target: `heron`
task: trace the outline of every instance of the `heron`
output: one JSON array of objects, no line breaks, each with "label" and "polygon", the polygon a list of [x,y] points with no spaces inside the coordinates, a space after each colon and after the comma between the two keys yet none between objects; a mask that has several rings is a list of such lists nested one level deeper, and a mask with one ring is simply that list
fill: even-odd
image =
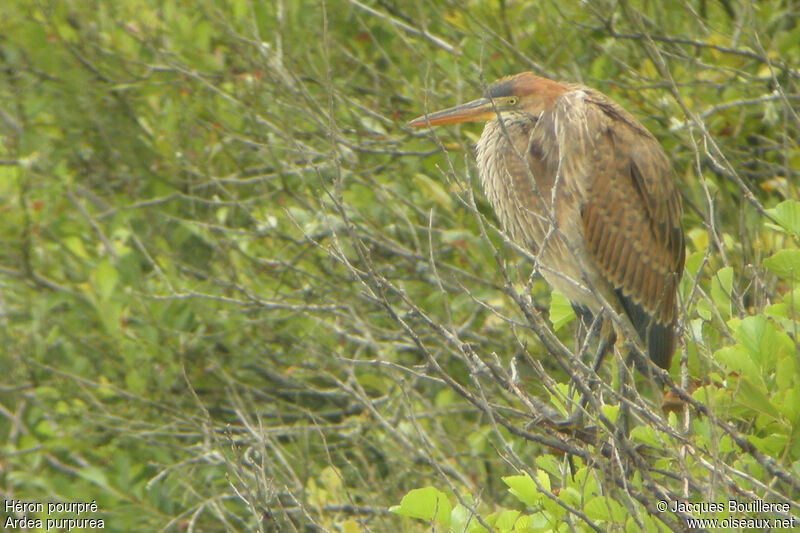
[{"label": "heron", "polygon": [[[525,72],[491,82],[482,98],[416,118],[408,126],[419,128],[466,122],[486,122],[475,151],[480,182],[490,205],[511,240],[534,255],[545,281],[566,296],[585,326],[610,307],[618,316],[626,316],[647,356],[658,366],[668,371],[676,343],[677,291],[685,260],[684,237],[681,225],[682,207],[669,159],[655,137],[631,114],[604,94],[583,84],[560,82]],[[593,365],[596,372],[604,350],[600,350]],[[635,366],[644,373],[650,367],[645,361]]]}]

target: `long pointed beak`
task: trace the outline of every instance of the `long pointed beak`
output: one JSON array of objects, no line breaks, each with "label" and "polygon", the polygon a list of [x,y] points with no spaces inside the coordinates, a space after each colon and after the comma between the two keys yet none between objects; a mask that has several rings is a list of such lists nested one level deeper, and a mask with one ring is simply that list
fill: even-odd
[{"label": "long pointed beak", "polygon": [[457,123],[485,121],[496,118],[496,113],[489,98],[481,98],[474,101],[419,117],[409,122],[407,126],[414,127],[434,126]]}]

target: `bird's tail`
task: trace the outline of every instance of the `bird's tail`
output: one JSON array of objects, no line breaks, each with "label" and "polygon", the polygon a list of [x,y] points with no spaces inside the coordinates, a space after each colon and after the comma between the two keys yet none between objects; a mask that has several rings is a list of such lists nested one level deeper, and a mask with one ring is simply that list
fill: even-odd
[{"label": "bird's tail", "polygon": [[[625,311],[646,347],[649,358],[661,368],[669,370],[672,356],[676,342],[673,323],[665,323],[660,320],[657,313],[650,313],[630,298],[623,295],[618,288],[617,293]],[[641,368],[643,365],[637,363],[637,369],[645,375],[651,374],[645,369]],[[669,314],[674,316],[674,312]]]}]

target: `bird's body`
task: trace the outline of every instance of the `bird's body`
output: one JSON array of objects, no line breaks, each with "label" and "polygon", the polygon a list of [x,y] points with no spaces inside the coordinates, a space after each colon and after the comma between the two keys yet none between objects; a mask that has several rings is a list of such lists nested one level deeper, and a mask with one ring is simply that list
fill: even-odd
[{"label": "bird's body", "polygon": [[480,120],[487,121],[477,146],[477,160],[482,187],[501,223],[513,240],[536,255],[542,276],[577,306],[593,314],[602,311],[604,301],[620,314],[626,314],[646,346],[651,360],[667,369],[675,343],[676,291],[684,263],[684,244],[680,221],[682,213],[679,195],[673,183],[671,165],[656,139],[631,115],[600,92],[578,84],[558,83],[526,72],[494,82],[483,99],[417,119],[409,124],[418,126]]}]

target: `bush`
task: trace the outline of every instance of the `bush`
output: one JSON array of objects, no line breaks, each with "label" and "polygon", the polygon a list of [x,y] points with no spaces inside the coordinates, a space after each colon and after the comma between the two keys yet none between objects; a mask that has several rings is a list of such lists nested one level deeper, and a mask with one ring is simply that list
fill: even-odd
[{"label": "bush", "polygon": [[[500,2],[254,2],[243,0],[84,2],[9,2],[0,7],[0,207],[3,369],[0,399],[4,498],[24,502],[96,502],[98,511],[62,517],[103,519],[107,530],[389,531],[430,529],[455,531],[684,530],[694,518],[787,518],[799,515],[800,463],[797,321],[800,310],[800,236],[797,12],[791,2]],[[671,370],[673,410],[662,410],[659,391],[641,382],[627,402],[632,424],[629,438],[615,430],[621,401],[613,359],[601,371],[582,430],[566,432],[543,422],[550,413],[573,410],[576,343],[571,309],[536,276],[532,262],[503,235],[476,184],[472,146],[481,130],[473,125],[412,133],[404,124],[413,116],[474,98],[492,78],[524,70],[592,85],[624,105],[657,136],[673,162],[686,211],[687,263],[681,286],[681,342]],[[658,502],[720,503],[784,502],[790,510],[764,514],[762,507],[661,511]],[[7,511],[8,518],[54,518],[42,512]]]}]

